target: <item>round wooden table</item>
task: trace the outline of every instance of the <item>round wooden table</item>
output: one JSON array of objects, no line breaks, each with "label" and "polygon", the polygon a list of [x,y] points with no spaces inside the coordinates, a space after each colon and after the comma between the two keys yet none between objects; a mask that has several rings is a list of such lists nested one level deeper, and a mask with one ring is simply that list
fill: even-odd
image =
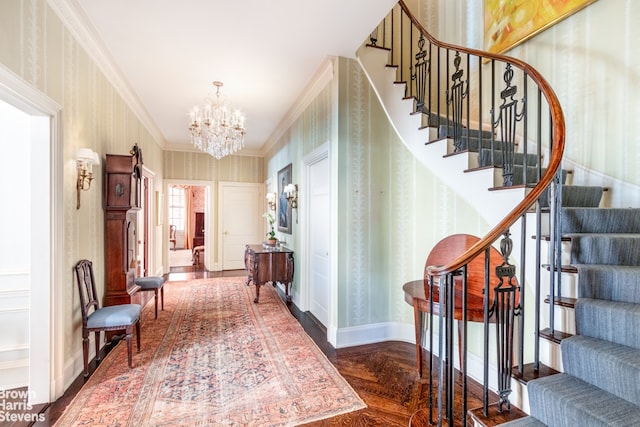
[{"label": "round wooden table", "polygon": [[[403,285],[404,296],[407,303],[413,306],[416,341],[416,352],[418,372],[421,378],[423,373],[422,360],[422,349],[423,331],[427,327],[425,313],[432,311],[428,291],[429,287],[428,278],[408,282]],[[467,321],[484,322],[484,301],[483,297],[484,283],[485,255],[483,254],[470,262],[467,267]],[[455,259],[480,240],[478,237],[466,234],[457,234],[446,237],[435,245],[427,258],[425,265],[425,276],[429,266],[443,265]],[[462,276],[455,276],[454,297],[454,317],[457,321],[462,319]],[[490,250],[490,273],[494,274],[496,267],[502,265],[502,256],[493,246]],[[439,301],[439,284],[435,282],[433,288],[433,315],[439,315],[440,306]],[[458,321],[458,338],[461,343],[463,323]],[[494,295],[492,291],[489,296],[489,307],[493,304]],[[498,278],[494,275],[491,283],[497,283]],[[459,355],[461,360],[461,348],[459,344]],[[490,322],[495,322],[495,318],[491,317]],[[513,282],[517,286],[517,281],[514,277]]]}]

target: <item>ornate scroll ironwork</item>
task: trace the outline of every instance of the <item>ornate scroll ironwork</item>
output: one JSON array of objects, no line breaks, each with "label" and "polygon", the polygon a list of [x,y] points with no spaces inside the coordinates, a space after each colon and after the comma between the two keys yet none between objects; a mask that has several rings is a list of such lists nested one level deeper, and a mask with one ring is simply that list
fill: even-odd
[{"label": "ornate scroll ironwork", "polygon": [[[514,73],[511,64],[507,64],[503,77],[506,84],[505,89],[501,91],[502,104],[499,106],[500,112],[496,120],[494,108],[491,109],[491,118],[493,129],[496,129],[499,125],[502,144],[503,174],[503,186],[513,186],[514,162],[514,151],[516,136],[516,131],[517,123],[523,120],[525,116],[525,108],[526,98],[522,98],[522,107],[520,112],[518,112],[518,100],[514,99],[517,92],[517,86],[512,84]],[[526,185],[526,179],[523,181]],[[526,177],[526,169],[524,173]]]},{"label": "ornate scroll ironwork", "polygon": [[463,101],[468,95],[468,81],[463,81],[464,70],[460,69],[461,58],[459,52],[456,52],[454,59],[455,70],[451,76],[452,84],[450,89],[447,89],[447,103],[452,107],[452,122],[454,145],[454,151],[458,152],[463,149],[462,138],[462,131]]},{"label": "ornate scroll ironwork", "polygon": [[430,59],[427,52],[424,48],[425,44],[425,37],[421,33],[418,43],[418,51],[415,56],[415,65],[410,66],[411,80],[414,81],[415,87],[416,111],[421,111],[427,113],[430,111],[424,109],[427,77],[430,71]]},{"label": "ornate scroll ironwork", "polygon": [[514,330],[515,316],[520,314],[519,298],[517,296],[520,289],[514,280],[516,272],[516,267],[508,262],[513,246],[508,229],[504,234],[500,244],[500,248],[503,260],[502,264],[496,267],[495,272],[500,281],[494,288],[494,300],[490,312],[490,316],[495,316],[497,352],[498,392],[499,398],[498,411],[502,412],[505,405],[507,410],[511,409],[509,398],[511,391],[511,376],[513,364]]}]

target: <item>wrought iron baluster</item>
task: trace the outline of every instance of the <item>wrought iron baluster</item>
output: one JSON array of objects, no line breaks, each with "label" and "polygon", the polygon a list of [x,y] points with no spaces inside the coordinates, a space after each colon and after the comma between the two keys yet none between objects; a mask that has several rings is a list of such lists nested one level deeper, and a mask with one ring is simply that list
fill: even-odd
[{"label": "wrought iron baluster", "polygon": [[[517,91],[517,86],[512,84],[514,73],[511,64],[507,64],[503,77],[507,87],[501,91],[500,96],[502,100],[502,104],[498,107],[500,111],[496,119],[494,109],[491,110],[491,118],[493,130],[500,127],[501,145],[498,149],[502,151],[503,183],[504,186],[513,186],[514,160],[514,153],[517,123],[523,120],[525,113],[524,104],[526,100],[522,99],[522,107],[520,112],[518,112],[518,102],[515,98]],[[524,184],[526,184],[526,166],[524,170],[525,179]]]},{"label": "wrought iron baluster", "polygon": [[458,152],[464,149],[462,138],[462,129],[463,127],[462,120],[464,100],[468,95],[468,81],[463,81],[464,70],[460,68],[461,58],[459,52],[456,52],[454,59],[455,70],[451,76],[452,84],[451,89],[447,91],[447,103],[451,106],[452,114],[452,121],[451,126],[453,127],[454,151]]},{"label": "wrought iron baluster", "polygon": [[428,56],[427,52],[424,48],[425,42],[425,37],[421,34],[418,43],[418,51],[415,56],[415,66],[411,65],[411,79],[414,83],[415,88],[416,106],[416,111],[420,111],[428,113],[428,109],[425,110],[425,97],[427,76],[430,68],[430,59]]},{"label": "wrought iron baluster", "polygon": [[503,260],[502,264],[496,267],[495,273],[499,280],[498,284],[494,288],[494,300],[490,312],[495,318],[496,329],[497,351],[498,394],[499,396],[498,411],[502,412],[505,405],[507,410],[511,409],[509,398],[511,391],[511,376],[513,364],[513,348],[515,316],[520,314],[520,305],[517,297],[520,289],[514,282],[516,271],[515,266],[509,263],[508,259],[512,251],[513,245],[508,229],[503,236],[500,247]]}]

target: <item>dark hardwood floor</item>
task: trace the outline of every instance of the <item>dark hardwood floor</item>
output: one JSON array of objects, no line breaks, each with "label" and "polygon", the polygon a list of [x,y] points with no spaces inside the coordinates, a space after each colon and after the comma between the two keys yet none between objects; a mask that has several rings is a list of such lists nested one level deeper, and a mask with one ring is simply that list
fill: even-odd
[{"label": "dark hardwood floor", "polygon": [[[366,409],[311,423],[305,426],[409,426],[416,427],[428,424],[429,381],[418,377],[415,356],[415,348],[413,344],[402,342],[388,342],[358,346],[336,350],[327,342],[325,329],[310,314],[299,311],[292,303],[289,308],[310,336],[364,401],[367,405]],[[42,412],[45,420],[31,424],[37,426],[52,426],[82,386],[84,381],[81,374],[60,399],[46,407]],[[212,277],[245,275],[244,270],[220,272],[210,272],[199,270],[194,267],[172,268],[168,279],[173,281]],[[481,406],[482,390],[478,384],[470,382],[469,387],[471,398],[469,404],[470,409]],[[90,366],[90,374],[96,369],[94,361]],[[106,345],[105,353],[109,352],[111,345]],[[15,426],[28,424],[5,424]],[[461,421],[453,424],[462,426]],[[430,353],[424,352],[427,359]]]}]

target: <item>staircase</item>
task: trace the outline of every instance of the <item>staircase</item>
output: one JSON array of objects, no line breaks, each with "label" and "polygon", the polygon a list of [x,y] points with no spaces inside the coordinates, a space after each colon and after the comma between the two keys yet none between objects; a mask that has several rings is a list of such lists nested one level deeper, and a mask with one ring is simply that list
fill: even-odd
[{"label": "staircase", "polygon": [[[493,245],[500,245],[504,263],[499,272],[485,271],[488,285],[484,293],[517,295],[518,307],[491,306],[485,320],[485,364],[479,380],[484,388],[484,417],[488,415],[489,373],[499,378],[490,388],[499,394],[498,411],[510,410],[511,374],[526,385],[531,415],[502,425],[509,426],[613,426],[640,425],[640,280],[640,218],[640,209],[599,208],[604,189],[595,186],[565,185],[569,173],[558,168],[564,145],[564,121],[553,91],[531,67],[516,60],[443,44],[432,38],[412,16],[402,0],[375,32],[356,55],[397,133],[415,157],[474,206],[482,206],[479,212],[489,224],[497,224],[477,245],[447,265],[425,268],[425,280],[436,278],[445,287],[454,282],[452,275],[466,274],[465,266]],[[453,330],[440,329],[437,402],[427,403],[436,413],[431,425],[455,424],[453,368],[445,359],[453,357]],[[540,253],[543,232],[540,224],[548,216],[551,249],[548,269],[550,278],[549,317],[543,320],[540,273],[544,268]],[[539,342],[541,338],[561,347],[562,366],[555,366],[562,374],[539,363]],[[519,283],[534,283],[536,314],[524,313],[525,287],[514,285],[516,268],[520,270]],[[528,254],[524,236],[530,235],[524,217],[534,212],[536,220],[536,247],[534,256]],[[497,355],[489,356],[489,317],[501,312],[495,331],[498,344]],[[559,327],[553,318],[557,307],[575,312],[575,320]],[[467,375],[466,323],[463,319],[460,373]],[[576,292],[561,291],[561,278],[566,275],[576,275]],[[477,70],[490,61],[492,77],[469,76],[477,61]],[[522,348],[534,341],[534,363],[525,365]],[[519,349],[513,348],[514,316],[519,316]],[[534,338],[524,333],[524,324],[535,317]],[[507,86],[484,89],[483,80],[504,81]],[[455,411],[467,415],[465,384],[462,391],[461,407]],[[516,93],[524,87],[528,101],[519,103]],[[464,425],[472,419],[478,424],[477,417],[464,415]],[[490,369],[488,359],[497,359],[497,367]],[[522,70],[522,75],[512,80],[515,68]],[[519,268],[509,263],[510,257],[520,261]],[[564,263],[559,262],[562,253],[569,254]],[[541,320],[548,321],[548,328],[540,328]],[[446,320],[441,307],[439,322]],[[524,116],[537,125],[527,125]],[[549,109],[541,111],[545,102]]]},{"label": "staircase", "polygon": [[564,372],[527,382],[530,416],[501,425],[504,426],[640,426],[640,209],[624,208],[562,207],[561,212],[562,239],[568,242],[569,265],[564,266],[563,270],[577,275],[577,300],[564,299],[564,304],[575,311],[575,335],[560,340]]}]

